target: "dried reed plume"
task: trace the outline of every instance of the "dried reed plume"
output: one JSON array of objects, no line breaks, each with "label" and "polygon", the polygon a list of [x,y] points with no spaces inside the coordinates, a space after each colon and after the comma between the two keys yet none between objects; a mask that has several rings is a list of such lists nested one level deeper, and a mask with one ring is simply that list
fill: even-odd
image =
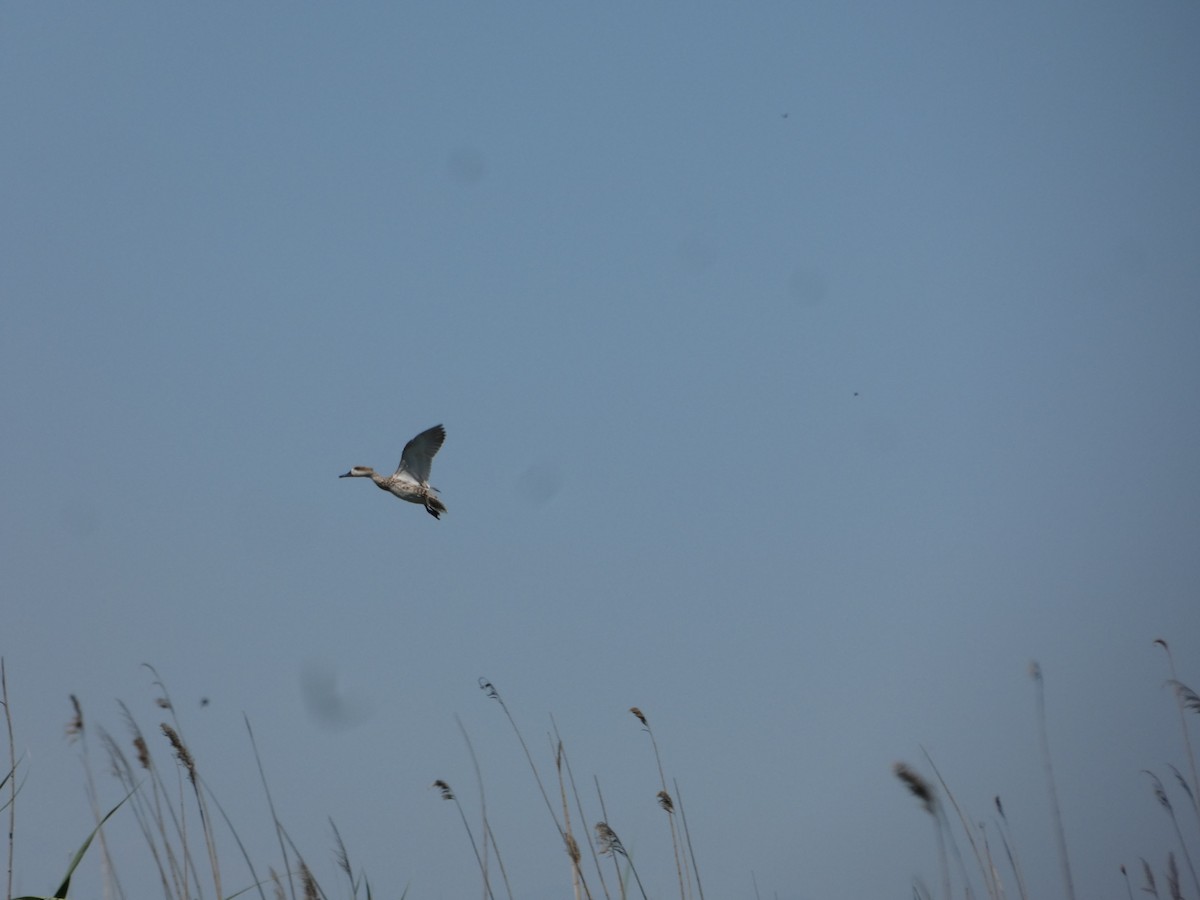
[{"label": "dried reed plume", "polygon": [[[1167,812],[1171,820],[1179,844],[1184,854],[1185,861],[1189,869],[1197,894],[1200,895],[1200,881],[1183,837],[1179,823],[1173,806],[1160,779],[1153,773],[1148,770],[1142,770],[1151,780],[1153,793],[1156,799]],[[1176,769],[1176,774],[1185,790],[1187,790],[1186,783]]]},{"label": "dried reed plume", "polygon": [[168,739],[174,751],[177,758],[187,771],[189,779],[194,787],[197,783],[196,769],[192,756],[175,729],[167,723],[160,723],[161,730]]},{"label": "dried reed plume", "polygon": [[[615,857],[619,855],[624,858],[643,898],[646,898],[646,894],[635,867],[626,850],[616,833],[606,822],[600,821],[594,827],[600,854]],[[624,882],[618,878],[618,882],[621,886],[622,896],[624,898]]]},{"label": "dried reed plume", "polygon": [[70,694],[69,699],[73,709],[73,715],[66,727],[66,735],[69,741],[73,743],[84,731],[84,721],[81,706],[75,694]]},{"label": "dried reed plume", "polygon": [[932,815],[935,815],[937,800],[932,788],[925,779],[909,766],[902,762],[898,762],[893,765],[893,770],[896,776],[915,797],[920,800],[924,810]]},{"label": "dried reed plume", "polygon": [[[349,878],[353,890],[355,883],[354,875],[347,848],[333,819],[330,817],[329,822],[335,842],[335,863]],[[352,891],[356,894],[356,890]]]},{"label": "dried reed plume", "polygon": [[449,784],[441,779],[436,779],[432,786],[437,788],[442,799],[453,802],[459,814],[479,867],[487,896],[495,900],[488,875],[486,862],[480,852],[479,847],[462,806]]},{"label": "dried reed plume", "polygon": [[627,856],[625,849],[615,831],[605,822],[599,822],[594,825],[600,854],[605,855],[618,854],[622,856]]},{"label": "dried reed plume", "polygon": [[566,837],[566,847],[568,855],[574,865],[578,867],[581,860],[581,852],[579,848],[578,843],[572,833],[568,833]]},{"label": "dried reed plume", "polygon": [[668,792],[664,790],[660,790],[657,795],[658,802],[661,808],[670,814],[674,814],[674,804],[671,797]]},{"label": "dried reed plume", "polygon": [[304,892],[304,900],[320,900],[321,893],[316,881],[306,863],[301,859],[299,862],[301,881]]},{"label": "dried reed plume", "polygon": [[145,739],[139,733],[133,740],[133,744],[137,752],[137,757],[139,765],[144,769],[151,770],[151,759]]},{"label": "dried reed plume", "polygon": [[1155,877],[1152,869],[1149,863],[1144,858],[1140,858],[1140,862],[1142,863],[1145,886],[1141,889],[1143,893],[1148,893],[1157,899],[1158,893]]},{"label": "dried reed plume", "polygon": [[1191,789],[1189,793],[1193,800],[1192,805],[1198,824],[1200,824],[1200,805],[1196,801],[1200,794],[1200,776],[1197,771],[1196,756],[1192,745],[1185,710],[1200,713],[1200,695],[1179,681],[1170,648],[1166,641],[1160,638],[1155,640],[1155,644],[1161,646],[1167,656],[1169,677],[1168,683],[1173,687],[1179,712],[1180,724],[1189,765],[1191,777]]},{"label": "dried reed plume", "polygon": [[1183,896],[1180,888],[1178,871],[1173,852],[1168,852],[1167,861],[1167,876],[1168,890],[1172,900],[1183,900]]},{"label": "dried reed plume", "polygon": [[629,712],[633,714],[642,724],[644,726],[649,727],[645,716],[638,707],[634,706],[629,709]]},{"label": "dried reed plume", "polygon": [[1190,803],[1195,805],[1196,799],[1188,782],[1175,766],[1168,764],[1168,768],[1170,768],[1181,788],[1188,797]]},{"label": "dried reed plume", "polygon": [[1200,713],[1200,696],[1185,684],[1171,678],[1167,683],[1175,690],[1180,701],[1186,709],[1196,713]]}]

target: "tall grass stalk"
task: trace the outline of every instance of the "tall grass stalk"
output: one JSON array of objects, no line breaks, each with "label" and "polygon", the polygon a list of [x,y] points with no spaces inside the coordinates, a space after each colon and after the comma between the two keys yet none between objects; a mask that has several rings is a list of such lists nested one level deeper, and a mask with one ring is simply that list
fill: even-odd
[{"label": "tall grass stalk", "polygon": [[1120,867],[1120,871],[1126,887],[1128,900],[1133,900],[1132,889],[1127,869],[1125,865],[1121,863]]},{"label": "tall grass stalk", "polygon": [[172,724],[162,723],[161,728],[170,742],[178,760],[187,773],[196,800],[202,835],[209,860],[216,900],[223,900],[224,894],[222,888],[219,858],[216,849],[213,825],[206,798],[201,788],[194,758],[184,739],[181,724],[164,682],[151,664],[142,663],[154,676],[153,685],[161,691],[162,696],[158,701],[159,705],[170,713]]},{"label": "tall grass stalk", "polygon": [[287,878],[288,887],[291,898],[295,900],[296,894],[291,865],[288,854],[283,826],[278,816],[271,792],[266,777],[261,757],[250,721],[247,715],[243,715],[244,722],[263,789],[279,846],[285,874]]},{"label": "tall grass stalk", "polygon": [[[82,751],[82,761],[85,777],[85,792],[95,820],[98,824],[102,820],[102,815],[94,776],[90,762],[90,754],[82,707],[77,697],[73,693],[69,697],[73,712],[66,729],[68,741],[79,741]],[[124,899],[124,893],[110,856],[104,831],[100,830],[97,835],[99,840],[103,883],[115,892],[116,896]]]},{"label": "tall grass stalk", "polygon": [[356,876],[350,861],[348,850],[332,817],[328,820],[335,840],[335,861],[338,866],[346,875],[350,885],[352,896],[356,900],[359,893],[360,886],[365,889],[366,900],[372,900],[372,894],[369,881],[364,873]]},{"label": "tall grass stalk", "polygon": [[[584,824],[586,834],[586,818],[576,781],[573,775],[568,754],[564,750],[562,754],[562,760],[567,776],[579,821]],[[588,835],[587,842],[602,890],[606,898],[609,898],[609,893],[595,844],[590,835]],[[552,725],[555,738],[560,748],[564,747],[555,718],[551,716]]]},{"label": "tall grass stalk", "polygon": [[999,817],[1001,837],[1009,864],[1013,871],[1021,900],[1030,900],[1023,874],[1015,850],[1012,845],[1007,819],[1000,797],[996,796],[994,801]]},{"label": "tall grass stalk", "polygon": [[629,710],[641,723],[650,738],[660,778],[661,789],[658,795],[660,805],[668,814],[668,818],[676,868],[680,889],[681,900],[687,900],[687,892],[685,886],[684,868],[682,864],[678,836],[674,818],[674,806],[667,788],[667,784],[659,750],[655,736],[646,716],[636,705]]},{"label": "tall grass stalk", "polygon": [[[957,801],[927,750],[922,746],[922,752],[938,780],[944,794],[950,801],[958,816],[963,830],[966,835],[982,875],[989,896],[996,900],[997,896],[997,887],[992,876],[994,872],[985,863],[974,836],[974,829],[962,811]],[[943,822],[950,840],[950,844],[969,898],[971,892],[970,882],[963,859],[947,820]],[[938,814],[945,816],[944,810],[939,803],[935,808]]]},{"label": "tall grass stalk", "polygon": [[1147,893],[1156,898],[1159,896],[1152,868],[1145,858],[1139,858],[1142,865],[1145,884],[1141,889],[1143,893]]},{"label": "tall grass stalk", "polygon": [[704,895],[701,884],[696,857],[694,851],[687,822],[683,799],[677,781],[673,778],[672,783],[675,790],[680,812],[680,816],[683,827],[688,853],[695,879],[700,900],[704,900]]},{"label": "tall grass stalk", "polygon": [[591,895],[586,883],[581,864],[582,857],[578,842],[573,833],[563,769],[565,754],[562,740],[557,740],[555,751],[555,764],[563,815],[563,819],[569,857],[572,864],[572,881],[574,893],[577,900],[584,896],[591,900]]},{"label": "tall grass stalk", "polygon": [[[194,891],[197,897],[203,897],[203,889],[199,881],[200,868],[193,863],[188,835],[188,825],[181,773],[177,775],[179,798],[177,802],[172,800],[159,768],[152,764],[149,746],[138,730],[135,740],[140,760],[149,773],[154,806],[141,811],[138,822],[146,824],[143,835],[152,849],[159,845],[167,864],[166,872],[160,871],[167,897],[174,896],[180,900],[188,900]],[[110,741],[110,757],[114,758],[114,770],[131,790],[137,783],[137,778],[126,760],[124,769],[119,769],[117,759],[125,760],[117,747]],[[135,796],[134,810],[139,810],[145,795],[139,791]]]},{"label": "tall grass stalk", "polygon": [[1147,770],[1142,771],[1151,779],[1153,792],[1160,805],[1167,811],[1172,823],[1178,841],[1191,875],[1198,896],[1200,896],[1200,879],[1197,879],[1197,874],[1182,834],[1180,826],[1172,804],[1160,779],[1154,773]]},{"label": "tall grass stalk", "polygon": [[[622,856],[625,860],[638,888],[643,900],[647,900],[647,895],[632,860],[616,833],[604,820],[595,825],[596,836],[600,855],[612,855],[614,859],[618,855]],[[622,897],[625,898],[625,889],[622,881]]]},{"label": "tall grass stalk", "polygon": [[481,771],[472,743],[460,717],[456,713],[455,720],[466,745],[474,770],[479,793],[480,806],[481,828],[483,836],[483,844],[481,864],[482,874],[486,890],[490,891],[489,866],[489,839],[490,831],[487,814],[486,797]]},{"label": "tall grass stalk", "polygon": [[[264,883],[259,877],[246,847],[240,836],[234,827],[232,821],[226,812],[209,785],[201,778],[201,783],[207,795],[217,809],[250,872],[252,881],[252,887],[256,888],[262,900],[266,900],[264,891],[262,886]],[[336,827],[334,831],[336,836]],[[340,844],[340,836],[338,838]]]},{"label": "tall grass stalk", "polygon": [[3,706],[10,762],[9,770],[0,782],[0,790],[7,781],[9,788],[8,813],[6,897],[12,897],[12,889],[15,847],[15,830],[16,768],[15,741],[4,659],[0,656],[0,702]]},{"label": "tall grass stalk", "polygon": [[484,835],[484,847],[483,854],[486,868],[489,856],[488,849],[489,845],[495,853],[496,860],[509,900],[513,898],[511,887],[499,848],[487,814],[486,799],[481,769],[473,745],[466,730],[457,714],[455,718],[465,742],[471,759],[477,782],[479,788],[482,826]]},{"label": "tall grass stalk", "polygon": [[[102,830],[104,825],[128,800],[132,794],[128,794],[115,806],[109,812],[103,816],[72,858],[65,875],[61,883],[52,896],[56,900],[63,900],[67,898],[71,881],[76,870],[94,839]],[[38,898],[22,897],[17,900],[38,900]]]},{"label": "tall grass stalk", "polygon": [[[169,898],[178,893],[179,869],[168,839],[160,795],[162,788],[149,753],[148,748],[127,708],[119,703],[134,736],[133,740],[139,763],[146,772],[150,796],[147,800],[146,791],[140,791],[134,796],[130,806],[134,818],[151,853],[165,896]],[[100,738],[109,759],[112,773],[128,791],[140,781],[135,771],[117,742],[105,729],[100,728]]]},{"label": "tall grass stalk", "polygon": [[9,770],[0,782],[0,790],[6,781],[9,787],[8,814],[6,897],[12,897],[12,891],[15,845],[16,762],[14,733],[4,660],[0,656],[0,702],[3,706],[10,762]]},{"label": "tall grass stalk", "polygon": [[1058,798],[1049,745],[1042,674],[1039,664],[1035,661],[1030,664],[1030,674],[1036,685],[1038,727],[1049,796],[1066,895],[1071,900],[1075,900],[1073,882],[1060,806]]},{"label": "tall grass stalk", "polygon": [[527,744],[509,709],[498,691],[492,683],[483,678],[479,678],[479,685],[489,699],[493,699],[499,704],[515,734],[523,751],[545,805],[565,846],[569,847],[566,833],[558,819],[545,787]]},{"label": "tall grass stalk", "polygon": [[[622,877],[615,853],[609,853],[613,861],[615,875],[620,893],[621,900],[626,900],[626,888],[625,879]],[[608,813],[598,777],[593,774],[593,779],[598,801],[603,818],[602,822],[606,823],[608,819]],[[606,897],[610,897],[601,868],[598,864],[598,870],[600,878]],[[599,827],[601,823],[597,823],[595,827],[597,831],[596,839],[594,845],[599,843]],[[599,848],[598,853],[604,855],[603,848]]]},{"label": "tall grass stalk", "polygon": [[[66,729],[67,739],[80,744],[87,798],[94,812],[96,825],[74,856],[54,897],[65,898],[72,878],[87,851],[94,846],[102,847],[101,873],[103,896],[123,899],[125,894],[113,862],[103,826],[121,806],[128,806],[145,841],[166,900],[202,900],[209,891],[201,884],[206,868],[195,864],[191,846],[203,838],[207,854],[215,900],[229,900],[254,889],[265,900],[267,880],[275,885],[277,900],[285,900],[284,884],[271,866],[268,879],[260,879],[244,842],[198,767],[166,688],[152,667],[147,666],[155,677],[156,705],[169,713],[170,722],[161,722],[160,730],[179,766],[175,771],[176,785],[169,785],[170,770],[156,765],[150,743],[125,704],[117,703],[127,723],[136,756],[125,754],[120,743],[102,728],[95,729],[111,765],[111,771],[126,793],[121,802],[104,814],[96,804],[100,791],[93,773],[89,733],[79,699],[71,695],[72,714]],[[293,900],[323,900],[326,896],[276,814],[249,721],[245,721],[283,856],[297,862],[285,865]],[[238,892],[225,896],[215,825],[223,820],[254,881]],[[0,658],[0,702],[8,725],[10,754],[15,744],[3,662]],[[14,873],[15,822],[10,809],[8,873],[3,896],[11,898]],[[7,777],[0,777],[0,812],[13,802],[2,802],[7,792],[16,797],[15,764]],[[348,871],[355,900],[364,887],[367,900],[371,900],[371,887],[365,876],[357,877]],[[334,826],[335,852],[339,865],[350,866],[345,844]],[[13,778],[12,791],[3,790]],[[297,886],[292,879],[293,872],[299,875]]]},{"label": "tall grass stalk", "polygon": [[496,841],[494,833],[489,822],[485,825],[487,830],[486,838],[491,844],[493,850],[495,851],[497,863],[509,900],[513,900],[513,894],[505,866]]},{"label": "tall grass stalk", "polygon": [[494,896],[483,857],[480,852],[478,843],[475,839],[468,819],[462,806],[453,790],[445,780],[437,779],[432,786],[438,789],[443,800],[453,802],[459,814],[478,864],[483,881],[484,895],[490,900],[494,900]]},{"label": "tall grass stalk", "polygon": [[1172,900],[1183,900],[1182,892],[1180,888],[1178,870],[1173,851],[1169,851],[1167,857],[1167,881],[1169,894]]},{"label": "tall grass stalk", "polygon": [[[912,795],[920,801],[923,809],[930,815],[934,825],[944,898],[950,900],[950,873],[945,841],[943,817],[939,813],[939,801],[933,789],[921,775],[904,763],[898,762],[893,765],[894,774],[902,782]],[[919,896],[916,892],[916,885],[914,885],[914,896]]]},{"label": "tall grass stalk", "polygon": [[1154,644],[1161,646],[1167,657],[1170,677],[1169,682],[1173,690],[1180,719],[1180,724],[1192,779],[1191,787],[1188,792],[1191,799],[1194,812],[1200,825],[1200,782],[1197,772],[1196,756],[1190,737],[1186,713],[1188,709],[1200,714],[1200,696],[1178,680],[1172,653],[1168,644],[1163,638],[1155,639]]},{"label": "tall grass stalk", "polygon": [[986,876],[987,882],[992,887],[991,896],[996,900],[1003,900],[1006,896],[1000,876],[995,864],[985,824],[981,822],[978,825],[982,847],[982,854],[987,866]]}]

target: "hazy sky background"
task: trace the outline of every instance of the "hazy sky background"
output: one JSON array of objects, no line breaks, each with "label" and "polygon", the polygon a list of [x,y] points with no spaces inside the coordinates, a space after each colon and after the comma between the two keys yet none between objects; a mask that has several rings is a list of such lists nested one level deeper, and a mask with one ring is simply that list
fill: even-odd
[{"label": "hazy sky background", "polygon": [[[995,830],[992,796],[1000,794],[1034,895],[1062,896],[1037,737],[1030,659],[1041,662],[1064,817],[1079,897],[1125,897],[1117,865],[1162,864],[1176,842],[1141,770],[1187,765],[1158,637],[1171,641],[1182,680],[1200,689],[1200,5],[1194,2],[840,2],[628,3],[4,3],[0,8],[0,390],[2,394],[1,638],[24,786],[17,813],[17,892],[50,892],[90,826],[79,747],[63,738],[73,692],[83,702],[103,804],[121,799],[96,740],[101,725],[127,745],[118,698],[151,734],[163,718],[145,661],[166,679],[199,767],[263,869],[280,862],[242,717],[252,720],[280,815],[332,897],[347,894],[331,863],[330,815],[379,896],[479,897],[479,877],[458,816],[428,785],[449,780],[479,829],[474,775],[456,714],[479,754],[491,820],[517,897],[563,897],[571,890],[565,856],[501,709],[476,687],[481,675],[499,687],[549,779],[552,714],[595,823],[593,777],[652,897],[678,895],[651,747],[627,707],[644,709],[682,794],[707,896],[792,898],[910,897],[913,876],[939,886],[930,822],[889,768],[929,750],[969,816]],[[450,512],[442,521],[339,473],[358,463],[391,472],[408,437],[441,421],[449,435],[432,473]],[[109,839],[130,896],[154,896],[149,858],[128,814],[118,813]],[[73,891],[99,897],[98,856],[89,857]],[[227,892],[249,885],[229,848]]]}]

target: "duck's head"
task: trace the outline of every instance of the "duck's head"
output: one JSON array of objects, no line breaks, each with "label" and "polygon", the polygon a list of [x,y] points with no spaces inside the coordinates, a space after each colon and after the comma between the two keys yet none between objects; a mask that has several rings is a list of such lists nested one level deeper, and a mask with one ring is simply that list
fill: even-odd
[{"label": "duck's head", "polygon": [[342,475],[338,476],[339,478],[352,477],[371,477],[375,475],[373,468],[366,466],[355,466],[348,472]]}]

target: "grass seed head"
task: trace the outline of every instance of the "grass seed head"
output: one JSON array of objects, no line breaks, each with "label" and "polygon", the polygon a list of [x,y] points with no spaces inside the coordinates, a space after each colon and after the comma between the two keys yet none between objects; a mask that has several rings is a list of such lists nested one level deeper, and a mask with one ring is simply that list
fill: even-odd
[{"label": "grass seed head", "polygon": [[151,766],[150,756],[145,739],[140,734],[133,739],[133,744],[137,752],[137,758],[139,763],[144,769],[149,770]]},{"label": "grass seed head", "polygon": [[672,799],[666,790],[662,790],[656,795],[660,806],[667,812],[670,814],[674,812],[674,807]]},{"label": "grass seed head", "polygon": [[1172,680],[1167,682],[1172,686],[1176,693],[1178,700],[1186,708],[1195,713],[1200,713],[1200,695],[1181,682],[1176,680]]},{"label": "grass seed head", "polygon": [[72,742],[82,734],[84,730],[84,721],[81,706],[76,696],[72,693],[69,697],[73,710],[73,715],[66,727],[66,735],[68,740]]},{"label": "grass seed head", "polygon": [[934,814],[936,802],[936,796],[928,782],[914,770],[902,762],[897,762],[893,768],[895,774],[915,797],[920,800],[924,809],[930,814]]},{"label": "grass seed head", "polygon": [[499,695],[497,690],[491,682],[481,677],[479,680],[479,686],[481,690],[483,690],[489,699],[499,700]]},{"label": "grass seed head", "polygon": [[567,852],[573,863],[578,864],[581,859],[581,852],[577,842],[572,833],[566,832],[564,838]]},{"label": "grass seed head", "polygon": [[1157,888],[1154,874],[1149,864],[1144,858],[1140,858],[1143,868],[1143,874],[1145,881],[1145,886],[1142,888],[1143,892],[1149,893],[1156,897],[1158,896]]},{"label": "grass seed head", "polygon": [[176,731],[168,723],[161,723],[161,729],[167,737],[180,763],[184,766],[193,785],[196,785],[196,770],[193,758]]},{"label": "grass seed head", "polygon": [[608,855],[617,854],[624,855],[625,851],[617,835],[606,822],[599,822],[594,826],[601,855]]},{"label": "grass seed head", "polygon": [[300,862],[300,871],[304,892],[304,900],[320,900],[320,891],[316,881],[310,870],[302,859]]},{"label": "grass seed head", "polygon": [[1152,789],[1156,799],[1167,811],[1172,811],[1172,805],[1170,800],[1160,779],[1154,774],[1146,769],[1142,771],[1152,780]]}]

